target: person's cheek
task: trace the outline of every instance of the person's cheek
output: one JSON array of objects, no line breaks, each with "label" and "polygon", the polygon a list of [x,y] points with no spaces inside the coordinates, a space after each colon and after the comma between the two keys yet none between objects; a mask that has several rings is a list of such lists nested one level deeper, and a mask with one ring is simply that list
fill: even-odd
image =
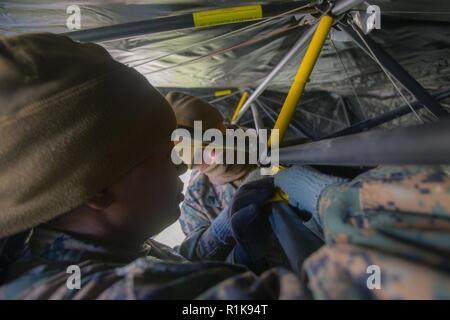
[{"label": "person's cheek", "polygon": [[170,170],[170,178],[171,183],[170,187],[172,191],[172,203],[174,204],[179,196],[180,188],[181,187],[180,182],[181,182],[179,178],[178,171],[175,165],[174,164]]},{"label": "person's cheek", "polygon": [[176,186],[174,176],[175,169],[174,171],[173,165],[168,164],[159,168],[158,173],[158,183],[155,184],[155,201],[159,202],[160,206],[164,211],[168,210],[173,202],[176,195]]}]

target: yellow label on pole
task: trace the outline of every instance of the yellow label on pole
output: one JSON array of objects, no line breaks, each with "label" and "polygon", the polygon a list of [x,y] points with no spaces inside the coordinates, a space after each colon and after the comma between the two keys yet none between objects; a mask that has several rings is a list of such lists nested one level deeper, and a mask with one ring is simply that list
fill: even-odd
[{"label": "yellow label on pole", "polygon": [[263,15],[262,14],[262,9],[261,5],[247,5],[249,6],[244,6],[222,9],[218,9],[195,12],[193,15],[194,23],[195,27],[203,27],[224,24],[246,21],[253,20],[261,19]]},{"label": "yellow label on pole", "polygon": [[221,90],[219,91],[215,91],[214,95],[217,97],[225,96],[226,95],[230,95],[232,92],[232,90]]}]

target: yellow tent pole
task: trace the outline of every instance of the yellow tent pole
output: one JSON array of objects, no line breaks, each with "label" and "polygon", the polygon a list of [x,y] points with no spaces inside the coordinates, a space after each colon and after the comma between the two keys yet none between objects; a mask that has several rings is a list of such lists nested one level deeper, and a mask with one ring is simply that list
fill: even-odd
[{"label": "yellow tent pole", "polygon": [[[297,105],[301,97],[307,82],[315,65],[334,21],[332,17],[328,16],[323,16],[320,21],[302,61],[281,110],[273,129],[279,129],[279,143],[283,138],[294,113]],[[282,190],[277,188],[276,195],[269,202],[288,201],[288,195]],[[272,146],[273,133],[269,139],[269,146]],[[283,167],[279,167],[278,170],[283,170]]]},{"label": "yellow tent pole", "polygon": [[249,95],[248,91],[244,91],[238,104],[236,108],[232,117],[232,121],[234,121],[237,117],[242,107],[247,99]]},{"label": "yellow tent pole", "polygon": [[[315,65],[334,21],[331,16],[326,15],[321,18],[316,30],[312,38],[309,46],[300,65],[296,75],[281,110],[273,129],[279,129],[279,139],[282,141],[293,115],[296,107],[301,97],[307,82]],[[272,134],[269,140],[269,147],[272,143]]]},{"label": "yellow tent pole", "polygon": [[232,90],[218,90],[220,91],[215,91],[214,94],[215,97],[221,97],[232,94]]}]

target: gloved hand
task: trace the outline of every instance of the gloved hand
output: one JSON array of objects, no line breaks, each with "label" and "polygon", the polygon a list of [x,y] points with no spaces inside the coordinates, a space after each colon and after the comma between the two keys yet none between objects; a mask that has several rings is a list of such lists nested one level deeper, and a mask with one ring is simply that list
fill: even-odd
[{"label": "gloved hand", "polygon": [[275,185],[283,190],[289,197],[289,203],[301,210],[305,210],[311,213],[318,222],[321,222],[318,210],[319,200],[322,193],[328,187],[348,182],[348,179],[328,175],[324,174],[313,168],[308,166],[292,166],[276,174],[274,178]]},{"label": "gloved hand", "polygon": [[[201,259],[222,259],[232,250],[230,249],[236,245],[235,238],[239,238],[242,242],[245,235],[253,236],[244,231],[248,229],[247,223],[255,223],[251,221],[254,221],[260,211],[259,206],[266,202],[274,190],[273,179],[267,181],[261,180],[243,185],[236,193],[230,206],[222,211],[213,221],[210,225],[200,229],[188,237],[183,243],[180,248],[180,252],[185,256],[192,260]],[[236,230],[233,232],[231,224],[232,216],[236,215],[235,226]],[[191,247],[193,243],[196,247]]]},{"label": "gloved hand", "polygon": [[[229,208],[226,208],[214,219],[210,226],[203,231],[200,229],[197,236],[195,232],[190,238],[197,237],[196,246],[196,256],[200,259],[218,260],[225,259],[226,255],[230,252],[235,243],[231,230],[231,218],[229,212]],[[192,256],[188,256],[189,259],[194,260]]]},{"label": "gloved hand", "polygon": [[271,196],[275,193],[273,178],[270,177],[256,180],[243,184],[238,190],[234,196],[232,202],[230,206],[230,214],[231,216],[235,215],[238,211],[250,205],[254,205],[256,207],[260,206],[266,203]]},{"label": "gloved hand", "polygon": [[258,209],[274,194],[274,186],[272,178],[267,178],[254,181],[243,185],[238,190],[233,198],[232,202],[229,207],[221,212],[211,224],[208,230],[212,237],[218,240],[224,244],[229,244],[232,237],[233,237],[232,232],[231,220],[234,219],[235,236],[236,235],[244,236],[243,231],[237,229],[245,228],[247,224],[254,220],[260,210]]},{"label": "gloved hand", "polygon": [[257,273],[262,272],[265,267],[261,261],[264,257],[266,252],[265,247],[268,235],[271,231],[270,225],[267,219],[265,208],[268,201],[273,195],[275,190],[272,178],[265,178],[242,185],[237,192],[230,207],[231,225],[231,230],[236,243],[232,262],[245,265]]}]

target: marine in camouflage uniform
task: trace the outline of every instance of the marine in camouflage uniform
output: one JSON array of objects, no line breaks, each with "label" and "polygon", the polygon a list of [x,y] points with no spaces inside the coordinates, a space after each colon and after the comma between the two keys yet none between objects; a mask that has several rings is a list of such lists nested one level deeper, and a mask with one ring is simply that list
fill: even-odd
[{"label": "marine in camouflage uniform", "polygon": [[[197,151],[192,144],[191,158],[181,155],[183,160],[192,170],[184,200],[182,204],[179,221],[183,232],[187,237],[179,248],[180,253],[191,260],[224,260],[231,250],[234,243],[230,233],[228,208],[234,195],[239,187],[257,167],[253,165],[239,164],[193,164],[195,152],[203,152],[203,149]],[[195,121],[201,122],[202,130],[215,129],[223,133],[232,125],[224,124],[224,119],[220,112],[206,101],[182,92],[171,92],[165,95],[175,114],[178,127],[189,130],[194,136]],[[251,176],[258,176],[256,172]]]},{"label": "marine in camouflage uniform", "polygon": [[[213,184],[207,176],[199,170],[194,169],[191,174],[184,200],[181,206],[181,212],[179,220],[182,230],[186,237],[182,244],[177,248],[181,254],[191,260],[219,260],[224,261],[232,249],[235,243],[231,234],[230,223],[229,208],[232,202],[233,198],[244,179],[240,179],[222,184]],[[250,180],[259,174],[255,171],[246,176]]]},{"label": "marine in camouflage uniform", "polygon": [[[440,167],[380,167],[366,173],[347,183],[329,186],[324,190],[319,199],[320,220],[322,220],[327,244],[309,257],[303,265],[303,277],[299,277],[283,268],[277,268],[266,271],[259,277],[241,267],[212,262],[190,263],[169,248],[151,241],[134,254],[82,240],[70,235],[41,228],[36,228],[20,258],[12,266],[0,291],[0,298],[97,298],[101,299],[202,298],[234,299],[251,298],[378,299],[450,299],[449,251],[450,179]],[[82,285],[80,290],[67,290],[66,282],[69,276],[66,272],[67,265],[76,264],[81,267]],[[367,283],[372,273],[368,271],[368,266],[378,266],[381,272],[381,289],[369,289]]]},{"label": "marine in camouflage uniform", "polygon": [[[115,61],[106,50],[96,44],[75,42],[64,36],[48,34],[35,34],[0,38],[0,169],[0,297],[7,299],[120,299],[206,298],[225,299],[262,298],[300,298],[303,293],[294,273],[281,269],[271,270],[258,277],[244,268],[220,263],[190,263],[171,250],[155,242],[142,243],[178,218],[181,187],[178,177],[185,167],[171,162],[172,143],[170,136],[176,125],[175,117],[164,97],[138,72]],[[66,268],[76,264],[81,270],[81,289],[68,289],[67,282],[71,277]],[[29,237],[27,230],[33,230]]]},{"label": "marine in camouflage uniform", "polygon": [[[297,198],[299,207],[307,206],[316,220],[323,223],[326,245],[306,259],[302,269],[307,279],[300,281],[296,274],[282,268],[269,269],[258,276],[242,267],[212,262],[190,263],[168,248],[152,241],[142,244],[150,227],[154,235],[175,216],[177,206],[175,178],[179,170],[168,161],[168,133],[175,128],[175,119],[163,97],[133,70],[117,63],[99,46],[74,42],[62,36],[43,34],[8,38],[0,37],[0,104],[1,108],[0,132],[0,212],[0,297],[7,299],[84,299],[130,299],[197,298],[225,299],[264,298],[297,299],[309,296],[306,287],[313,298],[449,298],[449,245],[450,179],[440,167],[382,167],[368,172],[347,183],[308,172],[301,180],[295,172],[306,173],[304,168],[291,168],[281,173],[304,185],[300,192],[288,192],[290,202]],[[367,266],[378,265],[381,271],[381,289],[368,289]],[[72,264],[81,268],[81,289],[68,289],[67,282],[72,277],[66,270]],[[33,232],[19,247],[14,239],[31,228]],[[235,216],[255,215],[248,206],[238,211]],[[237,241],[245,245],[253,244],[243,231]],[[141,192],[141,188],[155,190],[154,194]],[[139,210],[126,210],[135,204]]]},{"label": "marine in camouflage uniform", "polygon": [[234,195],[242,181],[236,181],[220,185],[215,185],[211,183],[207,176],[200,171],[196,169],[192,170],[184,200],[181,207],[181,214],[179,220],[183,232],[187,236],[199,229],[210,225],[213,220],[224,210],[228,208]]}]

